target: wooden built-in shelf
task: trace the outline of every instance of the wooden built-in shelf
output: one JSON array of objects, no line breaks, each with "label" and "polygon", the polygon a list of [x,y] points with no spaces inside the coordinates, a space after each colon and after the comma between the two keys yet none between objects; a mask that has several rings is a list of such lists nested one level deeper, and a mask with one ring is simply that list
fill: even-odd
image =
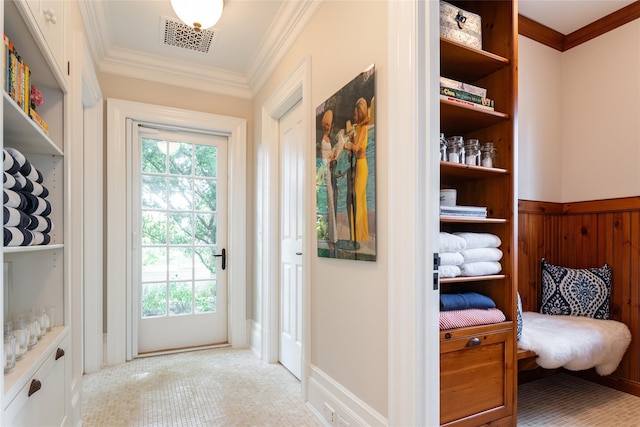
[{"label": "wooden built-in shelf", "polygon": [[460,276],[452,278],[440,278],[440,284],[451,283],[474,282],[483,281],[498,280],[507,278],[507,275],[497,274],[498,275],[474,276]]},{"label": "wooden built-in shelf", "polygon": [[483,50],[473,48],[450,39],[440,36],[441,74],[444,77],[453,78],[467,82],[473,82],[505,67],[509,66],[509,59],[503,57]]},{"label": "wooden built-in shelf", "polygon": [[492,218],[472,217],[450,216],[446,216],[440,215],[440,223],[476,223],[480,224],[483,223],[492,224],[501,223],[505,223],[509,220],[502,218]]},{"label": "wooden built-in shelf", "polygon": [[508,170],[500,168],[491,168],[479,166],[474,166],[463,164],[453,163],[444,161],[440,161],[440,170],[443,182],[449,183],[453,183],[457,181],[466,181],[470,179],[482,179],[494,177],[498,175],[505,175],[509,173]]},{"label": "wooden built-in shelf", "polygon": [[479,108],[462,104],[444,99],[440,99],[441,123],[440,131],[448,135],[463,135],[471,131],[487,127],[509,120],[510,116],[506,113]]},{"label": "wooden built-in shelf", "polygon": [[537,355],[534,351],[530,350],[526,350],[518,349],[517,352],[517,359],[519,360],[528,358],[533,357],[537,357]]}]

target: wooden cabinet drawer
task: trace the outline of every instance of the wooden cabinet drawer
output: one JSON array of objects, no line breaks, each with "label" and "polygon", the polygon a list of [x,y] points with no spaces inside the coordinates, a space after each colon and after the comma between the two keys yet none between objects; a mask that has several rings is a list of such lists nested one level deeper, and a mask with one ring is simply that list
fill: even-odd
[{"label": "wooden cabinet drawer", "polygon": [[68,338],[60,347],[53,351],[33,377],[28,380],[26,384],[7,408],[4,415],[4,425],[13,427],[52,426],[58,427],[65,424],[68,395],[65,376],[69,357]]},{"label": "wooden cabinet drawer", "polygon": [[513,411],[514,376],[513,363],[514,358],[513,339],[513,330],[509,329],[463,336],[440,340],[440,411],[440,421],[442,425],[478,426],[511,415]]}]

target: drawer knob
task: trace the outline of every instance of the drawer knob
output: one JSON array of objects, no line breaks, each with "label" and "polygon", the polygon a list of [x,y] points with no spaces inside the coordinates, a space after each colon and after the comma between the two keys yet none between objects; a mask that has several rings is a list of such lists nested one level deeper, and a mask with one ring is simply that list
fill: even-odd
[{"label": "drawer knob", "polygon": [[476,337],[471,339],[467,342],[466,347],[473,347],[481,345],[481,340],[478,338]]},{"label": "drawer knob", "polygon": [[36,379],[33,379],[30,386],[28,394],[28,398],[36,392],[40,390],[42,385],[40,381]]},{"label": "drawer knob", "polygon": [[65,354],[64,350],[60,348],[58,348],[56,352],[55,359],[56,360],[57,360],[64,356]]}]

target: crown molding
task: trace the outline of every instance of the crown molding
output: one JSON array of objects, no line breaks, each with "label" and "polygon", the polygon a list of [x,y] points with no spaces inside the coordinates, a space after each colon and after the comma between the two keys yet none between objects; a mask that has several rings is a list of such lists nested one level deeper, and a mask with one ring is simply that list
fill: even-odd
[{"label": "crown molding", "polygon": [[309,1],[302,1],[284,2],[257,54],[250,66],[247,73],[247,79],[251,89],[254,94],[259,90],[295,42],[299,36],[316,14],[325,0],[313,0]]},{"label": "crown molding", "polygon": [[635,2],[589,24],[567,35],[564,35],[542,24],[520,15],[518,21],[519,34],[562,52],[566,51],[626,24],[636,19],[640,18],[640,1]]},{"label": "crown molding", "polygon": [[169,61],[164,57],[156,56],[122,48],[112,48],[107,57],[102,60],[99,65],[100,72],[128,77],[170,85],[242,98],[251,99],[251,94],[245,78],[242,74],[230,72],[211,67],[200,66],[182,61]]},{"label": "crown molding", "polygon": [[324,2],[324,0],[312,0],[310,1],[288,1],[284,3],[261,46],[246,75],[229,72],[217,68],[194,65],[185,61],[168,61],[164,58],[134,51],[113,47],[109,34],[106,19],[107,14],[103,2],[93,1],[84,1],[78,2],[84,27],[93,30],[84,32],[95,67],[99,72],[106,73],[216,93],[248,99],[258,91]]},{"label": "crown molding", "polygon": [[112,43],[108,31],[108,25],[106,19],[107,14],[105,9],[104,2],[94,1],[77,1],[84,28],[93,28],[93,31],[84,31],[85,36],[94,63],[97,67],[101,60],[107,56],[107,52],[111,50]]},{"label": "crown molding", "polygon": [[522,15],[518,15],[518,33],[521,35],[531,39],[561,52],[564,50],[564,43],[565,35],[561,33],[528,18]]},{"label": "crown molding", "polygon": [[564,50],[568,50],[628,23],[640,17],[640,1],[637,1],[596,21],[567,35],[564,41]]}]

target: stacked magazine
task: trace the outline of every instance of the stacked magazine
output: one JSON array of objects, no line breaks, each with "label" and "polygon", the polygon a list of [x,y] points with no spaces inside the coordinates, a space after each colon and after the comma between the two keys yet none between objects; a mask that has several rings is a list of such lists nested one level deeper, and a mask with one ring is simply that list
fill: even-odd
[{"label": "stacked magazine", "polygon": [[464,105],[477,108],[486,109],[492,111],[494,110],[494,100],[487,97],[487,90],[483,88],[444,77],[440,77],[440,97],[442,99],[458,103]]},{"label": "stacked magazine", "polygon": [[487,207],[469,206],[459,206],[440,206],[440,216],[457,217],[487,218]]}]

